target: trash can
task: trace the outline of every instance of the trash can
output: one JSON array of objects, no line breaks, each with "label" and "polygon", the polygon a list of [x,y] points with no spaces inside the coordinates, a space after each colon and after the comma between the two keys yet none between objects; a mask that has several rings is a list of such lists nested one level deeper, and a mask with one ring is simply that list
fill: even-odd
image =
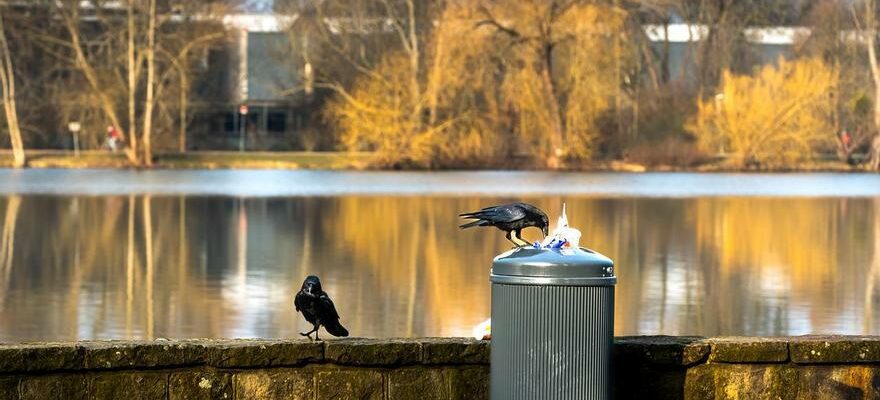
[{"label": "trash can", "polygon": [[551,249],[519,248],[499,255],[494,260],[490,277],[491,285],[491,336],[490,399],[609,399],[611,394],[614,298],[614,286],[616,282],[612,260],[594,251],[582,248],[572,249]]}]

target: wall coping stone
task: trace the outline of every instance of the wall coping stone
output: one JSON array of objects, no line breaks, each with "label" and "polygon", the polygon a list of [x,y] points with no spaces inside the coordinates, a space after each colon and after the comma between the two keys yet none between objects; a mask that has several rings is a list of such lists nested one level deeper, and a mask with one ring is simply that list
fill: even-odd
[{"label": "wall coping stone", "polygon": [[789,344],[792,362],[802,364],[831,363],[873,363],[880,362],[880,336],[844,336],[822,335],[808,335],[792,338]]},{"label": "wall coping stone", "polygon": [[704,340],[710,347],[709,362],[746,363],[781,363],[789,360],[789,349],[788,345],[789,339],[782,337],[718,337]]},{"label": "wall coping stone", "polygon": [[676,366],[686,366],[702,362],[710,352],[710,346],[705,342],[705,338],[696,336],[624,336],[615,338],[615,357],[630,362],[640,362],[654,364]]},{"label": "wall coping stone", "polygon": [[[44,343],[0,344],[0,376],[61,371],[73,372],[95,370],[168,369],[195,366],[204,366],[225,369],[242,369],[272,367],[296,367],[308,364],[332,364],[346,366],[391,367],[414,365],[489,365],[489,342],[467,338],[434,338],[388,339],[346,338],[315,342],[305,340],[197,339],[139,341],[95,341]],[[644,363],[667,367],[685,367],[702,363],[731,363],[860,364],[880,362],[880,336],[811,336],[792,337],[725,337],[707,338],[691,336],[628,336],[615,338],[615,358],[622,363]]]}]

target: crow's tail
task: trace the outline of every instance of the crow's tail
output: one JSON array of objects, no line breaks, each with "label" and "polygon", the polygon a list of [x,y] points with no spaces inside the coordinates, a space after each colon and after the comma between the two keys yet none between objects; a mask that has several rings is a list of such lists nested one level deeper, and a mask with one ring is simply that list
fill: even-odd
[{"label": "crow's tail", "polygon": [[324,325],[327,332],[334,336],[339,337],[348,337],[349,333],[346,328],[341,325],[338,320],[333,320]]},{"label": "crow's tail", "polygon": [[481,220],[475,220],[477,221],[472,221],[470,222],[459,226],[460,229],[464,229],[473,227],[477,226],[481,226],[481,224],[485,221]]}]

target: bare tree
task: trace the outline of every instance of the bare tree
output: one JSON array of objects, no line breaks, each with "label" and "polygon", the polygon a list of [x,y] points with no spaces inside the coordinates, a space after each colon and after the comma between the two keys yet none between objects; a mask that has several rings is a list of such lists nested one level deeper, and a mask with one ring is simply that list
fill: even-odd
[{"label": "bare tree", "polygon": [[612,6],[600,6],[583,1],[569,0],[539,1],[522,1],[480,2],[482,18],[476,26],[494,30],[505,61],[504,96],[518,113],[520,135],[533,134],[545,129],[549,131],[537,144],[547,168],[561,168],[563,158],[589,158],[592,148],[592,137],[596,132],[595,120],[607,109],[609,96],[619,99],[622,61],[619,49],[625,13],[622,9]]},{"label": "bare tree", "polygon": [[[132,115],[135,111],[134,100],[135,93],[131,85],[136,81],[138,65],[132,55],[134,51],[133,32],[133,27],[135,15],[133,11],[134,0],[128,0],[128,12],[126,16],[129,29],[128,53],[129,57],[128,70],[129,125],[126,130],[123,126],[116,107],[112,92],[112,83],[100,78],[96,61],[87,56],[84,43],[84,36],[80,27],[81,23],[81,9],[78,1],[68,1],[60,5],[57,10],[62,20],[68,35],[69,42],[63,45],[73,50],[76,68],[83,74],[90,90],[96,95],[98,105],[112,126],[122,132],[123,136],[127,138],[128,145],[125,150],[126,155],[131,163],[137,165],[141,164],[141,157],[138,151],[136,131]],[[50,40],[57,41],[57,37]]]},{"label": "bare tree", "polygon": [[[111,125],[123,133],[127,143],[125,151],[130,163],[151,166],[157,133],[170,132],[175,118],[166,118],[171,108],[180,116],[178,145],[185,147],[185,135],[188,113],[193,57],[198,56],[198,51],[209,47],[225,38],[225,32],[218,17],[226,8],[221,1],[201,1],[191,0],[175,3],[170,9],[156,0],[143,1],[127,0],[123,8],[113,7],[111,3],[93,3],[87,18],[82,15],[83,7],[78,1],[68,0],[54,9],[62,18],[66,39],[46,34],[43,39],[62,48],[58,53],[62,57],[68,52],[73,54],[76,68],[84,78],[86,94]],[[162,96],[169,86],[179,86],[178,96],[168,97]],[[117,30],[122,26],[127,34],[118,38]],[[127,113],[127,124],[123,126],[121,117]]]},{"label": "bare tree", "polygon": [[8,43],[4,21],[3,8],[0,6],[0,52],[2,52],[2,57],[0,57],[0,87],[2,87],[2,97],[5,115],[13,151],[14,161],[14,167],[19,168],[24,167],[26,163],[21,131],[19,123],[16,101],[15,82],[16,76]]},{"label": "bare tree", "polygon": [[864,24],[859,22],[858,14],[854,5],[851,6],[855,22],[860,28],[867,52],[869,66],[874,86],[873,119],[874,135],[871,145],[869,167],[871,170],[880,170],[880,62],[878,62],[876,47],[877,28],[876,15],[877,10],[874,0],[863,0],[863,12]]},{"label": "bare tree", "polygon": [[150,0],[148,15],[147,44],[144,50],[147,66],[147,75],[145,84],[146,88],[143,129],[144,163],[148,166],[152,164],[152,156],[153,112],[155,105],[156,65],[156,37],[157,21],[156,0]]}]

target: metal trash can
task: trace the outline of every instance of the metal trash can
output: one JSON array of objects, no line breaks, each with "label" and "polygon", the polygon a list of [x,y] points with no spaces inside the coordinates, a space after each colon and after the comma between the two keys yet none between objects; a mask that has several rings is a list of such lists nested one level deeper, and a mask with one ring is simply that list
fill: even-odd
[{"label": "metal trash can", "polygon": [[499,255],[494,260],[491,273],[491,337],[490,399],[609,399],[611,394],[614,299],[614,289],[617,279],[614,273],[612,260],[596,252],[586,249],[549,249],[519,248]]}]

